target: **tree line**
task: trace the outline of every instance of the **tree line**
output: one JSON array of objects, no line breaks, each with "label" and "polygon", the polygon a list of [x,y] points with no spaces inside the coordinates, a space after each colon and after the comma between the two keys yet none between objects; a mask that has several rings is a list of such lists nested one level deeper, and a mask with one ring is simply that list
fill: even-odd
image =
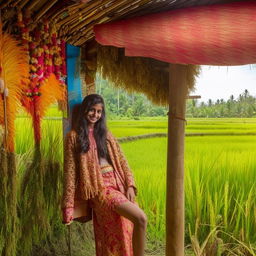
[{"label": "tree line", "polygon": [[106,80],[102,80],[96,79],[96,90],[98,94],[102,95],[105,101],[106,109],[108,117],[112,118],[119,117],[123,117],[132,118],[136,119],[143,116],[151,117],[156,116],[166,116],[167,112],[168,112],[167,107],[157,106],[153,104],[149,101],[145,95],[136,93],[130,93],[123,89],[113,88]]},{"label": "tree line", "polygon": [[188,101],[187,106],[187,116],[192,117],[217,117],[221,118],[222,117],[256,117],[256,98],[251,95],[246,88],[243,93],[242,93],[236,98],[232,94],[228,100],[221,99],[217,99],[215,102],[210,99],[206,102],[200,102],[197,100],[192,100]]},{"label": "tree line", "polygon": [[[97,86],[97,93],[100,94],[104,97],[106,105],[106,110],[110,118],[123,117],[132,118],[136,119],[145,116],[149,117],[166,116],[168,111],[168,107],[157,106],[147,99],[146,95],[135,93],[128,93],[126,90],[122,89],[113,88],[108,81],[97,78],[96,82]],[[256,97],[251,96],[247,89],[236,98],[232,94],[228,100],[218,99],[214,102],[211,98],[206,102],[201,102],[197,99],[187,100],[187,109],[186,116],[189,117],[211,118],[218,117],[256,117]]]}]

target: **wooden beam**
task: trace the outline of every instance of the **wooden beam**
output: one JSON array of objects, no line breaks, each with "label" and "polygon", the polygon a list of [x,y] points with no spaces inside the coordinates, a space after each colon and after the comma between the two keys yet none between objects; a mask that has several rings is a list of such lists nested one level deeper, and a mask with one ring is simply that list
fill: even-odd
[{"label": "wooden beam", "polygon": [[202,97],[199,95],[190,95],[186,98],[189,99],[200,99]]},{"label": "wooden beam", "polygon": [[186,99],[188,95],[188,88],[186,80],[187,66],[178,64],[170,64],[169,71],[169,107],[168,130],[168,142],[167,165],[167,185],[166,208],[166,256],[184,256],[184,149],[185,127],[185,121]]}]

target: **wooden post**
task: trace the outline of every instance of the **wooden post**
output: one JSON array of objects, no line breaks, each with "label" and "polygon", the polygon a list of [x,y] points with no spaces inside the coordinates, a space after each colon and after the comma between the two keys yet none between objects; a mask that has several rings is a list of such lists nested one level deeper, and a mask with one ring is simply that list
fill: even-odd
[{"label": "wooden post", "polygon": [[184,149],[185,127],[185,121],[186,99],[188,95],[188,89],[186,81],[187,67],[186,65],[174,64],[170,64],[169,81],[169,108],[168,131],[168,142],[167,165],[167,186],[166,209],[166,256],[184,256]]},{"label": "wooden post", "polygon": [[95,41],[91,41],[93,42],[87,43],[87,45],[83,48],[82,49],[82,60],[81,60],[84,79],[82,80],[84,81],[83,88],[86,90],[83,90],[85,96],[96,93],[96,87],[95,83],[97,67],[97,45]]},{"label": "wooden post", "polygon": [[88,75],[85,76],[86,88],[86,95],[92,94],[96,93],[96,88],[94,78]]}]

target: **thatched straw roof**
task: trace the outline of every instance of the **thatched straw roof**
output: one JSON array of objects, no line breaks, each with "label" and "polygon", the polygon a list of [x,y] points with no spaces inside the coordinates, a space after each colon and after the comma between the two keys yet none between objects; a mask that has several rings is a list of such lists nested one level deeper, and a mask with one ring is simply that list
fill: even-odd
[{"label": "thatched straw roof", "polygon": [[40,21],[47,19],[56,23],[58,29],[70,44],[81,46],[94,38],[93,27],[96,24],[109,22],[115,20],[122,19],[130,17],[137,16],[174,9],[200,5],[207,5],[217,3],[233,2],[237,0],[83,0],[87,3],[79,3],[79,0],[0,0],[0,7],[3,21],[12,25],[12,20],[18,10],[28,13],[30,13],[33,21]]},{"label": "thatched straw roof", "polygon": [[[98,53],[97,61],[98,65],[98,70],[102,75],[105,78],[109,80],[118,87],[124,88],[132,93],[134,91],[146,94],[149,99],[156,104],[161,105],[168,105],[169,76],[169,70],[168,63],[162,62],[154,59],[138,57],[125,57],[123,49],[119,49],[115,47],[106,47],[98,46]],[[187,84],[190,91],[193,90],[196,76],[199,74],[199,66],[193,65],[189,65],[188,72],[186,76]]]},{"label": "thatched straw roof", "polygon": [[[168,103],[168,64],[163,62],[145,58],[135,58],[125,57],[123,49],[116,49],[98,47],[94,40],[94,36],[93,29],[94,25],[127,18],[174,9],[202,5],[208,5],[218,3],[225,3],[239,1],[237,0],[81,0],[86,3],[80,3],[80,0],[0,0],[0,5],[4,29],[12,31],[17,18],[17,13],[21,11],[31,17],[32,25],[47,19],[52,23],[55,23],[59,36],[63,37],[68,43],[78,46],[82,46],[84,50],[83,57],[84,68],[90,77],[94,76],[96,69],[101,72],[103,76],[111,81],[116,85],[120,87],[124,87],[131,91],[143,92],[154,102],[162,105]],[[199,72],[198,66],[191,66],[187,79],[190,89],[194,87],[195,77]]]}]

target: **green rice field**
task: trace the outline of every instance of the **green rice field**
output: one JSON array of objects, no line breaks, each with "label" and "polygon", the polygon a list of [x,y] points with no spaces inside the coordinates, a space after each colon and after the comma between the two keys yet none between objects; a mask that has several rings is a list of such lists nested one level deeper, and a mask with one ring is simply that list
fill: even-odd
[{"label": "green rice field", "polygon": [[[256,136],[245,134],[256,133],[256,118],[252,119],[188,119],[186,127],[186,133],[212,133],[216,136],[196,136],[186,137],[185,158],[185,174],[186,224],[185,237],[187,249],[195,253],[191,255],[206,255],[198,253],[206,247],[206,242],[217,243],[223,252],[233,251],[226,255],[256,255],[256,146]],[[138,202],[148,215],[148,247],[153,250],[164,247],[165,219],[165,197],[167,138],[152,138],[123,143],[121,146],[126,155],[134,174],[138,189]],[[159,120],[110,120],[108,124],[109,128],[115,136],[122,137],[154,133],[167,133],[167,119]],[[22,155],[29,151],[33,146],[33,139],[31,125],[27,118],[17,118],[16,123],[17,130],[16,143],[16,150],[20,157],[19,163],[21,164]],[[60,120],[44,120],[42,125],[43,135],[43,141],[42,146],[44,151],[51,150],[51,144],[62,138],[62,125]],[[57,158],[62,162],[62,145],[60,144]]]},{"label": "green rice field", "polygon": [[[203,119],[195,118],[193,119],[188,119],[186,127],[186,133],[210,133],[214,134],[227,133],[233,134],[234,133],[239,133],[243,134],[248,133],[256,133],[256,119],[244,119],[238,119],[234,118],[224,119],[225,118],[219,119]],[[167,133],[167,119],[153,120],[127,120],[109,121],[108,123],[111,130],[117,137],[122,137],[138,135],[153,133]]]},{"label": "green rice field", "polygon": [[[227,241],[231,240],[229,236],[233,236],[242,241],[256,243],[256,237],[255,231],[256,227],[256,201],[255,197],[256,191],[256,158],[255,160],[256,150],[255,145],[256,141],[256,137],[250,136],[246,137],[217,137],[190,137],[186,139],[185,166],[186,173],[185,178],[186,222],[186,242],[189,243],[191,236],[197,233],[199,241],[204,241],[211,230],[217,228],[220,237]],[[154,138],[121,144],[134,172],[139,192],[138,195],[138,201],[149,217],[149,235],[152,240],[158,239],[162,240],[164,236],[165,222],[165,202],[166,154],[167,140],[164,138]]]}]

